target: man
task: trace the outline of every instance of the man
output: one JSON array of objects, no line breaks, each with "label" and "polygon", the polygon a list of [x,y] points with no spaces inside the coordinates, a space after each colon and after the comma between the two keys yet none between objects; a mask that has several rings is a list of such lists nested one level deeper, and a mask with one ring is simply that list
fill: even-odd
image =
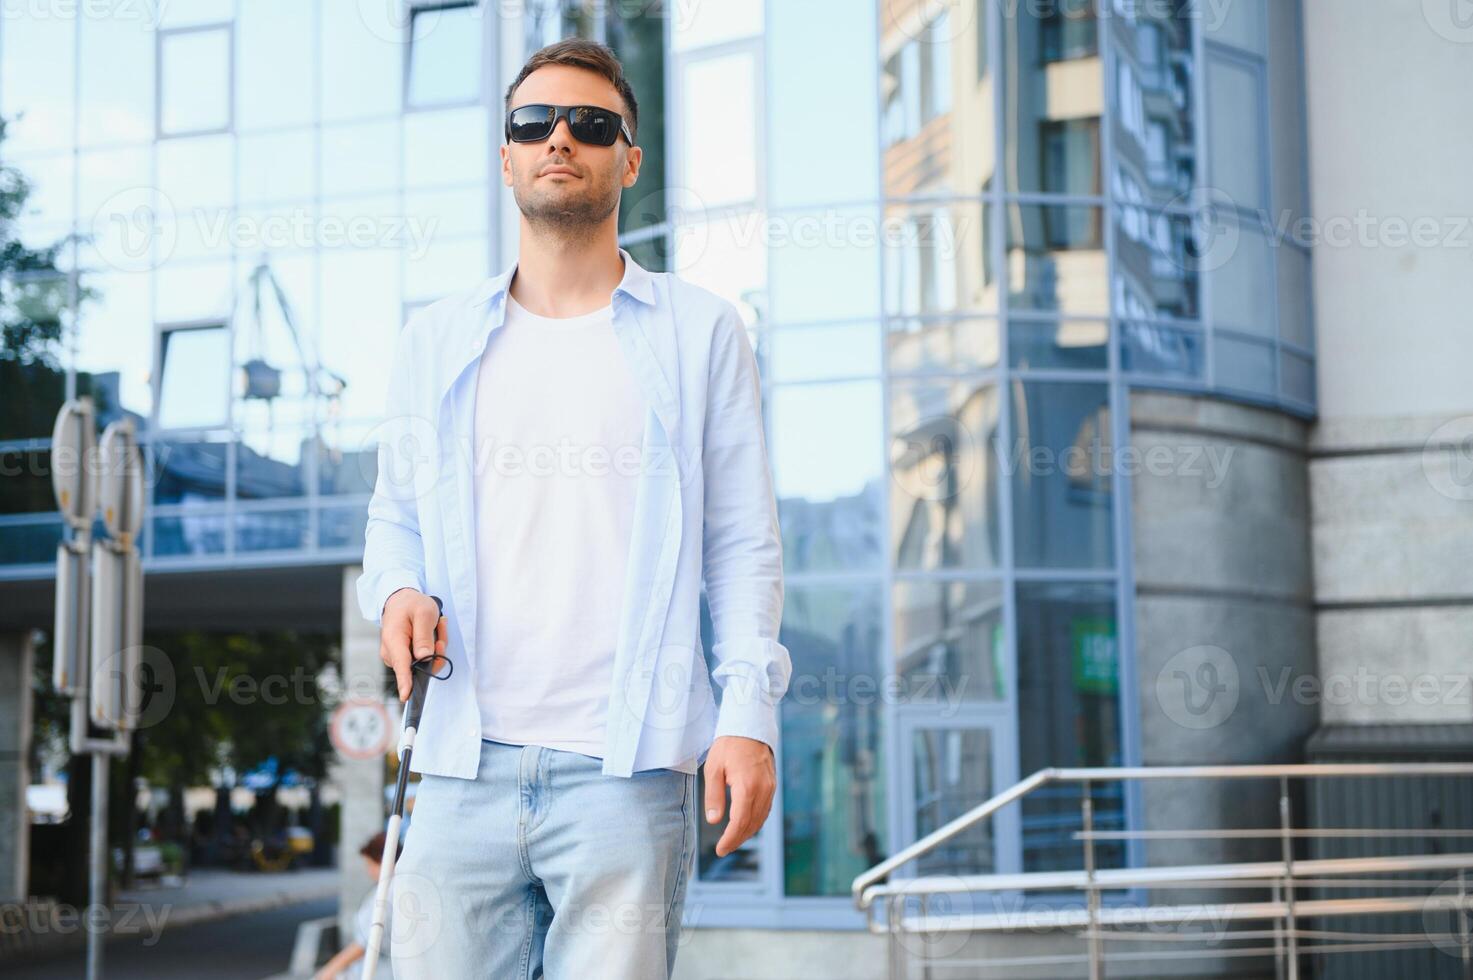
[{"label": "man", "polygon": [[[381,654],[406,698],[412,660],[447,655],[449,676],[430,683],[411,768],[424,774],[394,885],[393,965],[397,976],[652,980],[672,972],[694,845],[697,766],[705,765],[705,819],[714,825],[730,815],[715,852],[726,856],[761,829],[776,789],[777,704],[788,688],[792,664],[777,636],[783,601],[781,545],[765,445],[756,359],[734,305],[673,275],[648,273],[616,242],[619,195],[639,177],[638,104],[615,56],[602,44],[572,38],[537,51],[509,88],[501,170],[521,212],[519,260],[496,277],[432,304],[411,317],[396,346],[358,594],[363,613],[381,626]],[[714,669],[707,670],[698,624],[702,579],[712,617]],[[711,680],[723,689],[717,711]]]}]

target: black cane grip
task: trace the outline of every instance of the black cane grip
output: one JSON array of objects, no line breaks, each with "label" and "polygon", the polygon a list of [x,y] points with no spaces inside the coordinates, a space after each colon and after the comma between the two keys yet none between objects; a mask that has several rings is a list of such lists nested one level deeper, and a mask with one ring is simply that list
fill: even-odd
[{"label": "black cane grip", "polygon": [[427,670],[412,670],[413,675],[411,692],[406,706],[404,723],[405,727],[418,729],[425,701],[430,675]]},{"label": "black cane grip", "polygon": [[[418,729],[424,706],[428,687],[436,660],[436,654],[432,653],[429,658],[411,664],[412,683],[411,692],[406,706],[404,724],[406,728],[412,727]],[[441,617],[443,617],[443,601],[437,596],[432,595]],[[436,644],[439,639],[440,623],[438,618],[435,628]]]}]

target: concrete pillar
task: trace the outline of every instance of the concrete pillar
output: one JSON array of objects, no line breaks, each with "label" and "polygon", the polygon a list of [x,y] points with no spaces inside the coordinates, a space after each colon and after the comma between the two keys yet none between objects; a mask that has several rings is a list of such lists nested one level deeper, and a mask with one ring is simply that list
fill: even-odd
[{"label": "concrete pillar", "polygon": [[[1131,440],[1141,462],[1132,479],[1133,550],[1136,584],[1136,657],[1142,761],[1146,766],[1302,762],[1302,745],[1318,723],[1318,706],[1295,696],[1293,683],[1316,676],[1306,423],[1278,412],[1207,397],[1136,391],[1130,397]],[[1273,826],[1277,819],[1276,786],[1256,781],[1236,783],[1214,780],[1189,787],[1166,782],[1144,784],[1145,819],[1149,829]],[[1272,859],[1274,844],[1226,837],[1206,840],[1148,842],[1148,864],[1183,864]],[[1182,892],[1169,898],[1154,892],[1151,901],[1238,901],[1237,895]]]},{"label": "concrete pillar", "polygon": [[[383,829],[387,814],[384,802],[385,762],[383,757],[362,761],[344,759],[339,755],[333,777],[342,794],[339,853],[339,933],[346,939],[352,936],[353,917],[364,897],[373,887],[357,851],[369,837]],[[347,691],[359,693],[384,690],[384,668],[379,656],[378,628],[360,614],[356,593],[356,581],[362,571],[360,566],[348,566],[343,569],[342,657],[343,682]]]},{"label": "concrete pillar", "polygon": [[0,902],[18,902],[27,899],[29,856],[29,818],[26,803],[26,791],[30,781],[28,759],[33,728],[31,691],[34,657],[30,631],[0,633]]}]

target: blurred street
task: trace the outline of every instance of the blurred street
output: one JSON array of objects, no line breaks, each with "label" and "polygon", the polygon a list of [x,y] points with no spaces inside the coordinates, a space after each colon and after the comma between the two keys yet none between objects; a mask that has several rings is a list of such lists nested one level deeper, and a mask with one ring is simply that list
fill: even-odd
[{"label": "blurred street", "polygon": [[[114,905],[115,937],[106,945],[105,971],[107,978],[214,977],[254,980],[286,973],[299,923],[336,914],[337,872],[331,868],[269,874],[206,870],[194,871],[182,885],[142,888],[122,893]],[[0,972],[9,980],[80,977],[85,971],[84,935],[68,921],[68,934],[5,961]]]},{"label": "blurred street", "polygon": [[[166,929],[155,945],[145,947],[146,935],[122,937],[107,944],[104,962],[108,980],[153,980],[160,977],[221,978],[225,980],[260,980],[287,972],[297,926],[304,921],[336,913],[336,899],[324,898],[261,912]],[[4,973],[7,980],[54,980],[83,976],[86,950],[78,946],[61,953],[25,957],[5,964]]]}]

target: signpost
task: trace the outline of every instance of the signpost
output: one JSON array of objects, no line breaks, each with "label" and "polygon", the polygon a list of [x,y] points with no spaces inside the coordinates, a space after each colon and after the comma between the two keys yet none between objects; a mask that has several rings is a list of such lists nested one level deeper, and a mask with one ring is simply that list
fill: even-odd
[{"label": "signpost", "polygon": [[[90,397],[69,400],[59,412],[53,434],[53,484],[58,506],[71,534],[58,546],[54,682],[58,690],[71,698],[70,748],[73,754],[92,753],[92,797],[89,856],[89,910],[107,909],[107,847],[108,764],[112,756],[126,754],[142,703],[140,676],[143,577],[136,541],[144,516],[143,464],[131,418],[110,423],[99,442],[95,436],[95,410]],[[101,914],[87,928],[87,979],[102,978],[103,923],[112,918]],[[93,539],[91,527],[100,503],[107,538]]]}]

